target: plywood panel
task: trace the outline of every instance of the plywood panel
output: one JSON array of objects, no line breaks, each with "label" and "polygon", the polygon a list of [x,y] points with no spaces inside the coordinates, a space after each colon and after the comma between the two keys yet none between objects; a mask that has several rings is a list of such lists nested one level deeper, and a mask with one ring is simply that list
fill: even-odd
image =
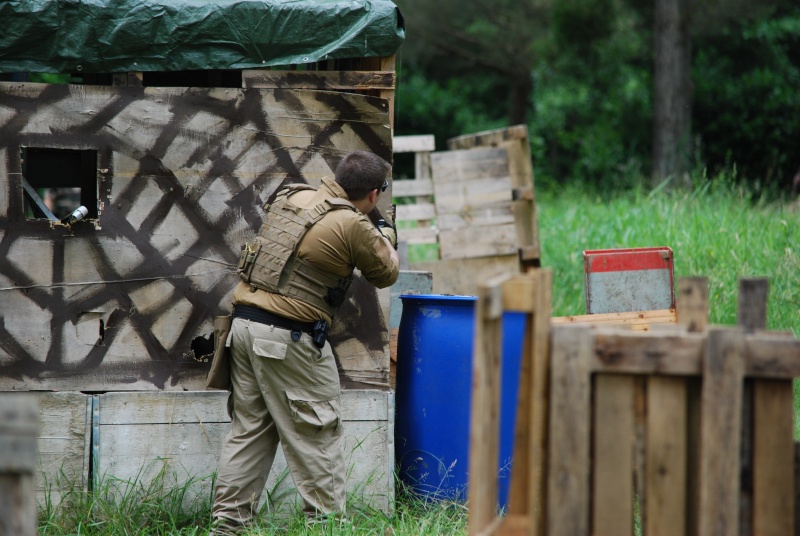
[{"label": "plywood panel", "polygon": [[[187,500],[209,493],[212,473],[216,471],[222,442],[230,427],[226,410],[227,394],[223,392],[204,391],[177,393],[110,393],[99,395],[98,430],[96,439],[98,476],[107,480],[120,479],[120,486],[132,481],[149,482],[165,469],[168,476],[167,483],[180,486],[192,482]],[[345,428],[345,452],[348,465],[347,490],[373,507],[386,512],[391,511],[393,499],[393,392],[370,390],[349,390],[342,393],[342,415]],[[264,501],[268,494],[281,508],[298,501],[282,450],[280,448],[265,488]]]},{"label": "plywood panel", "polygon": [[[152,88],[0,83],[0,146],[14,148],[4,152],[0,173],[0,378],[0,389],[126,390],[202,388],[211,352],[212,319],[229,310],[240,244],[256,232],[263,220],[262,204],[286,182],[319,183],[349,150],[368,149],[392,161],[390,113],[387,99],[331,91],[212,88]],[[25,218],[21,180],[20,146],[97,151],[98,218],[68,226]],[[388,377],[388,290],[378,291],[363,281],[355,286],[336,318],[349,320],[331,328],[332,341],[344,378],[386,384]],[[379,213],[387,214],[391,204],[391,192],[379,200]]]},{"label": "plywood panel", "polygon": [[47,502],[56,507],[64,495],[71,490],[86,490],[89,476],[89,466],[91,427],[91,396],[78,392],[34,392],[39,408],[40,421],[38,445],[39,457],[39,468],[35,482],[37,502],[42,506]]}]

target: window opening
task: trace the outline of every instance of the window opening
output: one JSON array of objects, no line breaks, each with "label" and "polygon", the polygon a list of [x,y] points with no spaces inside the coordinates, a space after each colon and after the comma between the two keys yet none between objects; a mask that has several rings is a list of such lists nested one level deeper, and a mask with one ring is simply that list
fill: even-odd
[{"label": "window opening", "polygon": [[86,208],[85,218],[97,218],[98,195],[97,180],[97,151],[47,148],[23,147],[21,151],[23,182],[25,193],[25,211],[27,219],[38,219],[42,218],[65,220],[81,206]]}]

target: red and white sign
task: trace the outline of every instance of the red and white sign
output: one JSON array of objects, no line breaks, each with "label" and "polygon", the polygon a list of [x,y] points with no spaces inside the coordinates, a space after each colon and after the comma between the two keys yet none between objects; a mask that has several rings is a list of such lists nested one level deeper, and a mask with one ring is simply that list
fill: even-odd
[{"label": "red and white sign", "polygon": [[674,309],[675,305],[673,274],[673,253],[670,247],[650,247],[644,248],[594,250],[584,251],[586,314],[592,314],[667,309]]}]

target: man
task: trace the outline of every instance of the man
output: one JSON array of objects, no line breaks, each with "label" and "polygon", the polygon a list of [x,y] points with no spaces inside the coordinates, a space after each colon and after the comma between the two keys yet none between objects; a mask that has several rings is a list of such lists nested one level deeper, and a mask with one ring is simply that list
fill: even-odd
[{"label": "man", "polygon": [[223,445],[216,484],[213,511],[217,531],[226,532],[240,527],[253,517],[280,440],[291,474],[303,502],[304,511],[310,517],[345,513],[345,466],[340,408],[340,384],[335,359],[325,336],[337,308],[342,304],[355,267],[371,283],[381,289],[394,283],[400,270],[393,229],[377,229],[367,217],[388,185],[390,165],[377,155],[363,151],[347,153],[335,170],[335,182],[326,177],[318,189],[298,185],[282,190],[270,206],[256,241],[245,245],[239,267],[240,282],[234,291],[233,321],[229,338],[231,354],[232,427]]}]

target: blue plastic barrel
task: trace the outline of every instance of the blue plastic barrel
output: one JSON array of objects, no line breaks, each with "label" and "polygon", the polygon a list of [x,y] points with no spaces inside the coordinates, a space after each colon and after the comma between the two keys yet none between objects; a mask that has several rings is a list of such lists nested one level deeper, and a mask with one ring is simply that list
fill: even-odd
[{"label": "blue plastic barrel", "polygon": [[[401,295],[403,307],[398,336],[396,390],[395,453],[401,481],[415,493],[429,499],[465,500],[467,496],[473,346],[476,298],[469,296],[421,295]],[[505,313],[503,319],[502,390],[499,436],[498,487],[498,505],[507,507],[519,377],[525,318],[522,313]]]}]

